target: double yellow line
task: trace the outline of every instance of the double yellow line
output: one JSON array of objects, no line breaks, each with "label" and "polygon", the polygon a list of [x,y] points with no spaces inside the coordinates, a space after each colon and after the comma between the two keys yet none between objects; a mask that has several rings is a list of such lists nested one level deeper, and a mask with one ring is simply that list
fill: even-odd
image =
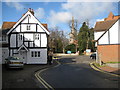
[{"label": "double yellow line", "polygon": [[97,68],[92,64],[95,62],[91,62],[93,63],[90,63],[90,65],[94,70],[102,72],[113,76],[120,77],[120,75],[115,74],[104,71]]},{"label": "double yellow line", "polygon": [[[45,81],[40,75],[40,73],[50,68],[45,68],[47,69],[43,69],[35,73],[35,76],[40,83],[48,90],[55,90],[52,86]],[[58,67],[60,64],[61,63],[57,61],[55,61],[59,64],[53,67]]]},{"label": "double yellow line", "polygon": [[[54,88],[43,79],[42,78],[40,75],[41,71],[37,71],[39,72],[35,73],[35,76],[40,83],[48,90],[56,90]],[[44,68],[44,70],[45,70],[45,69]]]}]

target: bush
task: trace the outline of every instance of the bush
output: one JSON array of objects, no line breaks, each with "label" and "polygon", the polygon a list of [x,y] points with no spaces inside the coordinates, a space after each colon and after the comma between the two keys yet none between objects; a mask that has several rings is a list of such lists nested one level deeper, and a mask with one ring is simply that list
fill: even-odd
[{"label": "bush", "polygon": [[69,44],[71,45],[67,45],[65,48],[65,53],[67,53],[67,51],[71,51],[72,53],[76,53],[76,48],[75,44]]}]

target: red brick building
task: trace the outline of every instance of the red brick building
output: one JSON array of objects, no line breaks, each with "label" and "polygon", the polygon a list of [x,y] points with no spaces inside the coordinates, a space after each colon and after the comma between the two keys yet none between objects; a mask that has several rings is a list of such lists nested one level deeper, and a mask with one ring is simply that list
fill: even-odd
[{"label": "red brick building", "polygon": [[95,28],[94,29],[94,33],[96,44],[98,56],[97,56],[99,60],[105,63],[108,62],[120,62],[120,15],[115,16],[111,11],[107,18],[103,19],[105,20],[103,21],[96,22]]}]

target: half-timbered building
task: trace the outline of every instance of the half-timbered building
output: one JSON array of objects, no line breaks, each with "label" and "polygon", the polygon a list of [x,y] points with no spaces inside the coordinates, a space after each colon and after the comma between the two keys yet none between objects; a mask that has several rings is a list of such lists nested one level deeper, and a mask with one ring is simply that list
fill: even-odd
[{"label": "half-timbered building", "polygon": [[24,14],[23,15],[17,22],[3,22],[2,29],[2,39],[1,37],[2,45],[2,55],[3,61],[8,56],[15,56],[20,58],[24,60],[24,63],[29,64],[46,64],[47,62],[47,52],[48,40],[49,32],[47,28],[47,24],[42,24],[34,15],[34,11],[32,9],[28,9],[28,11]]},{"label": "half-timbered building", "polygon": [[120,38],[119,40],[120,36],[119,38],[120,34],[120,15],[115,16],[111,11],[107,18],[104,19],[104,21],[100,21],[96,22],[95,28],[94,29],[94,33],[96,44],[98,56],[97,59],[105,63],[110,62],[120,62]]}]

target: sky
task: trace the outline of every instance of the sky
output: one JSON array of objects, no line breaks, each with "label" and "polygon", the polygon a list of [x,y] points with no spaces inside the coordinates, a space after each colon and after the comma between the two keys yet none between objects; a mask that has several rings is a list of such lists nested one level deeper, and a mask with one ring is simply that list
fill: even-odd
[{"label": "sky", "polygon": [[32,8],[33,9],[35,13],[35,17],[37,17],[41,23],[46,23],[48,24],[48,28],[58,27],[66,33],[69,33],[70,31],[70,29],[68,23],[72,18],[73,15],[76,20],[77,20],[79,25],[78,30],[84,21],[88,21],[89,23],[89,27],[93,27],[94,28],[96,21],[98,21],[102,20],[108,16],[110,12],[113,12],[114,15],[118,15],[118,2],[70,2],[70,0],[68,0],[64,2],[50,2],[50,0],[47,1],[49,2],[33,2],[35,1],[29,2],[14,2],[11,0],[4,0],[6,1],[2,2],[2,21],[0,24],[1,27],[2,23],[3,22],[5,21],[12,22],[17,22],[28,9],[28,8]]}]

